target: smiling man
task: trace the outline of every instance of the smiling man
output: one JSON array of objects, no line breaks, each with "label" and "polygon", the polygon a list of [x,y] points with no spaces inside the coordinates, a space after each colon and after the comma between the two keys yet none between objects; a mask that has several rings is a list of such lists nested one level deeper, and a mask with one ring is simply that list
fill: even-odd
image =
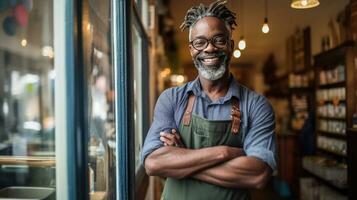
[{"label": "smiling man", "polygon": [[189,49],[195,66],[199,73],[197,79],[182,86],[168,89],[161,94],[155,107],[154,120],[144,143],[142,158],[146,171],[150,175],[161,176],[167,178],[162,198],[170,200],[225,199],[250,199],[249,188],[261,188],[266,184],[272,172],[276,167],[275,123],[273,110],[266,98],[250,90],[237,82],[229,71],[229,65],[234,47],[234,42],[231,38],[233,28],[236,24],[235,19],[235,14],[225,7],[225,1],[217,0],[207,7],[201,4],[188,10],[181,29],[189,29]]}]

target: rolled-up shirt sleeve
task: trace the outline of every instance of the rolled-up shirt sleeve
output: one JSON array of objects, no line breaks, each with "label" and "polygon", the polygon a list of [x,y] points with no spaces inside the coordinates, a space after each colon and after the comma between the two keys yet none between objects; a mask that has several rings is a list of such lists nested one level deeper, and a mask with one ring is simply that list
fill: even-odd
[{"label": "rolled-up shirt sleeve", "polygon": [[141,161],[144,165],[145,158],[151,153],[157,149],[163,146],[163,142],[160,139],[160,131],[169,131],[173,128],[177,128],[175,123],[174,116],[174,112],[172,99],[171,94],[173,93],[169,91],[172,89],[167,89],[160,95],[155,106],[154,113],[153,121],[151,126],[145,139],[141,155]]},{"label": "rolled-up shirt sleeve", "polygon": [[273,109],[269,102],[266,98],[262,96],[258,96],[252,104],[250,115],[249,117],[251,121],[248,132],[244,141],[244,149],[247,156],[255,157],[261,160],[269,165],[273,169],[271,170],[276,170],[277,163],[276,158],[276,152],[275,129],[275,118]]}]

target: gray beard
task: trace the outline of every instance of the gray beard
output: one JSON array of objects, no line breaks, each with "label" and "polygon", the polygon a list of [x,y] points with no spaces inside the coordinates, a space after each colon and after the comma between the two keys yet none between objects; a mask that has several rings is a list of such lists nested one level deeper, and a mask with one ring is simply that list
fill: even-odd
[{"label": "gray beard", "polygon": [[208,80],[214,81],[219,79],[225,74],[226,70],[226,63],[227,57],[225,57],[223,61],[219,66],[218,68],[206,68],[200,61],[196,60],[194,60],[194,64],[200,75],[204,78]]}]

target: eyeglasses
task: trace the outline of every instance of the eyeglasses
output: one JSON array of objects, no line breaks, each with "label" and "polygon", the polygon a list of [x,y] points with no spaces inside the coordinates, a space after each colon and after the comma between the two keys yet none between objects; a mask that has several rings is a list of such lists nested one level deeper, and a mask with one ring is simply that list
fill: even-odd
[{"label": "eyeglasses", "polygon": [[197,38],[191,41],[190,43],[196,50],[201,51],[207,48],[208,44],[210,43],[215,47],[219,49],[221,49],[225,48],[228,41],[228,37],[221,35],[217,35],[219,36],[215,36],[210,39],[202,38]]}]

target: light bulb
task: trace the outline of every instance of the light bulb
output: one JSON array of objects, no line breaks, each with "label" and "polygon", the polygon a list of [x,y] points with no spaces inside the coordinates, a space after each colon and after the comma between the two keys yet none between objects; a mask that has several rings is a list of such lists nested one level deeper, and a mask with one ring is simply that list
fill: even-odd
[{"label": "light bulb", "polygon": [[267,33],[269,32],[269,27],[267,23],[264,23],[263,27],[262,25],[262,32],[266,34]]},{"label": "light bulb", "polygon": [[302,6],[306,6],[308,4],[307,0],[302,0],[301,3]]},{"label": "light bulb", "polygon": [[27,41],[24,37],[21,42],[21,46],[23,47],[27,46]]},{"label": "light bulb", "polygon": [[266,17],[264,20],[264,23],[262,27],[262,32],[266,34],[268,33],[270,29],[268,24],[268,20]]},{"label": "light bulb", "polygon": [[238,44],[238,47],[240,50],[244,50],[246,47],[246,40],[245,42],[244,37],[241,37],[241,38]]},{"label": "light bulb", "polygon": [[233,52],[233,56],[236,58],[239,58],[241,55],[241,51],[237,49]]}]

